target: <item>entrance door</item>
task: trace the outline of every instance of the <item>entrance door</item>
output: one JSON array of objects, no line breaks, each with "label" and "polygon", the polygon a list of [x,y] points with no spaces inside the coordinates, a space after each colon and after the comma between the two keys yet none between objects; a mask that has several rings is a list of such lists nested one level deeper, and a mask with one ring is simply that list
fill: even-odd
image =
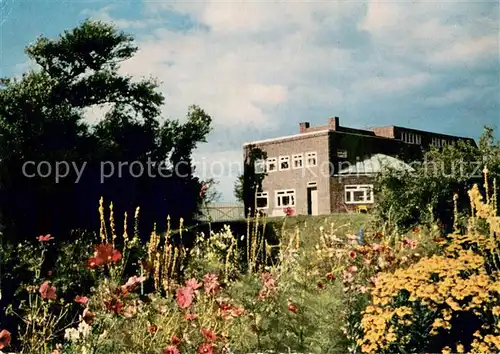
[{"label": "entrance door", "polygon": [[318,187],[314,186],[312,187],[308,187],[307,190],[308,210],[308,214],[311,215],[318,215],[318,199],[317,188]]}]

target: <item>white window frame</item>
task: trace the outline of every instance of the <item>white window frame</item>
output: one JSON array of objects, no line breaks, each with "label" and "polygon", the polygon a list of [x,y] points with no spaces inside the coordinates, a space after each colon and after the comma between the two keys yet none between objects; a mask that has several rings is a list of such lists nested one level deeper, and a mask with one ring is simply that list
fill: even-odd
[{"label": "white window frame", "polygon": [[[344,188],[344,198],[345,204],[373,204],[374,202],[374,198],[373,185],[367,185],[345,185]],[[364,194],[363,201],[354,201],[354,192],[358,192],[360,191],[364,191]],[[368,189],[371,192],[367,193]],[[348,193],[350,196],[350,198],[348,198]],[[369,200],[367,200],[367,195],[368,197]]]},{"label": "white window frame", "polygon": [[[269,172],[276,172],[278,169],[278,161],[276,157],[270,157],[272,158],[267,158],[266,163],[266,171]],[[271,164],[274,164],[275,166],[275,168],[271,170],[270,168]]]},{"label": "white window frame", "polygon": [[[256,202],[255,200],[257,207],[255,207],[259,210],[268,209],[269,207],[269,195],[267,191],[262,191],[264,192],[257,192],[256,195]],[[265,198],[266,200],[266,206],[264,207],[258,207],[257,199],[259,199],[260,198]]]},{"label": "white window frame", "polygon": [[[295,207],[296,205],[296,196],[295,189],[289,189],[285,190],[276,190],[275,193],[275,206],[276,208],[280,208]],[[282,196],[290,196],[290,199],[291,203],[287,205],[283,205],[280,201]]]},{"label": "white window frame", "polygon": [[[279,156],[279,162],[278,167],[280,171],[285,170],[289,170],[291,166],[290,165],[290,156]],[[285,162],[287,165],[287,167],[283,168],[281,164]]]},{"label": "white window frame", "polygon": [[[292,157],[292,168],[295,169],[299,169],[304,167],[304,161],[303,154],[301,153],[299,154],[294,154]],[[300,162],[300,166],[296,166],[297,161],[298,162]]]},{"label": "white window frame", "polygon": [[[318,163],[317,152],[312,151],[306,153],[305,163],[306,167],[312,167],[317,166]],[[312,164],[309,163],[311,158],[314,158],[315,162],[316,163]]]}]

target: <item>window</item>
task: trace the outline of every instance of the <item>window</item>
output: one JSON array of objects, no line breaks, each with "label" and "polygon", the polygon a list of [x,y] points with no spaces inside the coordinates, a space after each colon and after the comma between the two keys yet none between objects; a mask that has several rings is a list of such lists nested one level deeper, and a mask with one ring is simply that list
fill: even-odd
[{"label": "window", "polygon": [[302,168],[303,166],[303,154],[296,154],[292,156],[293,166],[294,169]]},{"label": "window", "polygon": [[288,156],[281,156],[279,157],[280,163],[280,170],[286,170],[290,169],[290,157]]},{"label": "window", "polygon": [[348,156],[347,150],[340,149],[338,150],[337,151],[337,156],[340,158],[347,158]]},{"label": "window", "polygon": [[295,190],[280,190],[282,191],[277,191],[275,192],[276,200],[276,207],[278,208],[293,207],[295,206]]},{"label": "window", "polygon": [[267,171],[272,172],[277,170],[277,159],[275,158],[268,158],[267,161]]},{"label": "window", "polygon": [[256,205],[257,209],[267,209],[268,207],[268,192],[259,192],[257,193],[256,194]]},{"label": "window", "polygon": [[373,203],[374,199],[373,192],[373,185],[345,185],[345,204],[356,204],[369,203]]},{"label": "window", "polygon": [[412,144],[421,144],[421,135],[416,134],[414,133],[406,132],[402,132],[401,135],[401,140],[407,143]]},{"label": "window", "polygon": [[317,153],[315,152],[310,152],[306,153],[306,165],[309,167],[316,166],[317,164]]}]

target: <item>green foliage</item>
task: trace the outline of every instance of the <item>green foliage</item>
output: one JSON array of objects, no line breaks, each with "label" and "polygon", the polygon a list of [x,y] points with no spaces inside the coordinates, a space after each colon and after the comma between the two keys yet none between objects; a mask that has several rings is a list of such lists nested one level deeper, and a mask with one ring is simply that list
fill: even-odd
[{"label": "green foliage", "polygon": [[378,176],[376,185],[377,205],[375,212],[379,225],[383,225],[388,233],[393,232],[403,232],[419,224],[432,224],[436,222],[444,223],[449,232],[453,222],[453,204],[449,196],[459,195],[459,209],[463,213],[468,214],[467,191],[476,183],[481,183],[483,167],[487,165],[492,178],[500,177],[499,163],[500,155],[500,145],[494,138],[493,130],[486,127],[484,133],[479,142],[479,148],[461,141],[446,146],[441,149],[433,148],[424,154],[424,160],[420,163],[413,163],[414,171],[404,173],[388,170]]}]

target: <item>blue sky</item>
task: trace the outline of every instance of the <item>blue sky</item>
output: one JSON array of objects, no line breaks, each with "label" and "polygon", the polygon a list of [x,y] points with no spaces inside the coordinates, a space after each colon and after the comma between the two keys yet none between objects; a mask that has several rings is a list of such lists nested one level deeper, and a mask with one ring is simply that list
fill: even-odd
[{"label": "blue sky", "polygon": [[[465,2],[451,1],[320,1],[316,2],[286,1],[204,1],[193,2],[181,1],[76,1],[2,0],[0,75],[17,75],[31,66],[22,50],[39,35],[54,36],[74,26],[87,17],[113,22],[120,28],[136,37],[140,52],[122,67],[122,72],[139,77],[153,75],[162,81],[161,90],[166,95],[165,117],[182,118],[190,104],[198,104],[214,118],[214,131],[196,153],[200,174],[205,177],[214,174],[220,182],[218,188],[222,193],[222,200],[231,201],[234,181],[242,162],[242,147],[243,142],[297,133],[301,120],[324,125],[329,116],[339,116],[342,125],[360,128],[372,126],[397,125],[477,138],[486,124],[500,129],[500,59],[499,36],[500,10],[498,1]],[[96,121],[107,107],[96,107],[88,112],[88,119]]]}]

